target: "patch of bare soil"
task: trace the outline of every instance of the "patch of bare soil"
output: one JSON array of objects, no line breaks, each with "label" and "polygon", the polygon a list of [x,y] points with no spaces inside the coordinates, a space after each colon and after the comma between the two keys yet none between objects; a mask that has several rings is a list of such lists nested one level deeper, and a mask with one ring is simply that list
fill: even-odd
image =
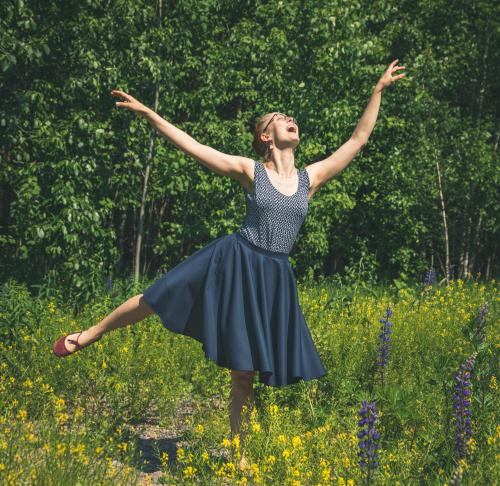
[{"label": "patch of bare soil", "polygon": [[[189,397],[180,401],[174,410],[175,421],[170,427],[164,427],[159,424],[158,415],[154,406],[150,407],[147,413],[139,422],[132,424],[123,424],[131,439],[136,438],[139,457],[134,466],[139,473],[140,481],[145,481],[148,475],[150,479],[149,484],[157,485],[166,483],[165,479],[161,480],[164,475],[161,470],[161,457],[163,452],[168,452],[169,466],[177,465],[177,448],[188,448],[190,444],[186,437],[186,432],[192,422],[191,418],[199,416],[209,410],[226,410],[226,404],[224,398],[219,395],[215,395],[201,405],[196,403]],[[229,458],[228,451],[222,448],[215,447],[208,450],[210,456]],[[226,480],[219,484],[229,484]],[[121,463],[117,463],[118,468]]]}]

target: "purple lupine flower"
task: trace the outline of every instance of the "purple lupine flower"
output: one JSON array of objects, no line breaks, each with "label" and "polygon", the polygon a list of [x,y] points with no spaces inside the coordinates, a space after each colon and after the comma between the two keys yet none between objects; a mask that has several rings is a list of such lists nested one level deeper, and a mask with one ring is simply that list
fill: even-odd
[{"label": "purple lupine flower", "polygon": [[473,352],[465,362],[461,364],[458,372],[455,377],[456,384],[454,388],[455,392],[453,396],[454,400],[454,416],[456,428],[455,431],[455,458],[457,462],[468,455],[468,443],[471,436],[471,412],[470,408],[471,404],[470,398],[471,394],[471,374],[477,354],[477,352]]},{"label": "purple lupine flower", "polygon": [[393,314],[392,309],[388,305],[386,312],[386,316],[379,321],[382,325],[381,333],[378,335],[379,339],[378,351],[377,356],[377,364],[380,374],[382,386],[384,384],[386,368],[387,368],[389,360],[389,349],[391,329],[392,323],[388,320]]},{"label": "purple lupine flower", "polygon": [[378,452],[380,435],[375,429],[375,423],[378,416],[375,407],[375,402],[367,403],[367,400],[362,400],[362,407],[358,412],[359,419],[358,422],[360,429],[357,435],[359,440],[358,445],[360,450],[358,453],[361,472],[366,484],[370,484],[375,470],[379,466],[378,457]]},{"label": "purple lupine flower", "polygon": [[424,286],[429,286],[435,283],[436,283],[436,272],[434,268],[431,268],[425,272],[424,279]]},{"label": "purple lupine flower", "polygon": [[482,340],[485,338],[486,324],[487,316],[489,311],[488,306],[488,302],[484,303],[477,317],[477,322],[476,333]]}]

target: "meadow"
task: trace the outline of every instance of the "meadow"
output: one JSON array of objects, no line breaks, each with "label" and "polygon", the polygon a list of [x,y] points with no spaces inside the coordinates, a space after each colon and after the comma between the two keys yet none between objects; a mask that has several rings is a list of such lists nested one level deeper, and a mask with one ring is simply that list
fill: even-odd
[{"label": "meadow", "polygon": [[[498,296],[497,281],[453,280],[450,285],[430,285],[353,287],[329,280],[299,285],[300,304],[328,375],[322,378],[278,389],[264,386],[255,379],[255,404],[245,425],[245,452],[251,467],[241,471],[237,466],[241,450],[238,436],[230,440],[229,413],[230,371],[206,359],[199,342],[166,330],[156,316],[105,335],[99,342],[61,361],[52,354],[51,344],[59,335],[92,325],[128,297],[141,292],[129,282],[117,282],[74,316],[64,302],[45,297],[34,298],[24,285],[11,280],[4,284],[0,298],[0,484],[8,485],[213,484],[312,485],[409,484],[494,484],[499,475],[499,441]],[[466,435],[459,417],[457,373],[470,356],[474,365],[466,372],[465,397],[460,406],[469,410]],[[366,438],[361,429],[369,407],[362,411],[363,400],[377,412],[371,415],[371,458],[362,470],[359,463]]]}]

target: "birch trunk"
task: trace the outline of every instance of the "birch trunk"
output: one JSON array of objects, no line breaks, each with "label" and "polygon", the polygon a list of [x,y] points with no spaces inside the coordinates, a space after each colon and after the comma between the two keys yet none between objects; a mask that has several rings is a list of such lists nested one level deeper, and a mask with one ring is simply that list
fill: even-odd
[{"label": "birch trunk", "polygon": [[445,246],[445,272],[447,285],[449,285],[450,279],[450,267],[449,244],[448,231],[445,205],[441,179],[440,168],[438,159],[436,159],[436,168],[438,179],[438,184],[440,196],[442,212],[444,232]]},{"label": "birch trunk", "polygon": [[[133,267],[133,274],[134,282],[138,282],[140,273],[140,266],[142,243],[144,228],[144,220],[146,199],[148,187],[148,183],[151,170],[153,153],[154,151],[154,144],[157,134],[156,130],[152,128],[150,137],[146,169],[144,174],[143,187],[139,216]],[[155,99],[153,111],[158,111],[159,97],[159,81],[158,79],[155,90]],[[162,0],[159,0],[158,22],[158,26],[161,27],[162,9]]]}]

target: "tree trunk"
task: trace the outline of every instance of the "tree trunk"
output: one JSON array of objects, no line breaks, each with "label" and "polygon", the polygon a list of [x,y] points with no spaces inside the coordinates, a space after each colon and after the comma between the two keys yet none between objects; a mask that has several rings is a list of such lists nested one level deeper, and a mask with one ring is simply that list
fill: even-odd
[{"label": "tree trunk", "polygon": [[471,256],[469,269],[468,267],[469,274],[473,272],[476,265],[478,254],[480,250],[480,236],[482,221],[482,214],[480,214],[478,220],[475,237],[475,240],[474,251]]},{"label": "tree trunk", "polygon": [[486,280],[488,280],[490,275],[490,271],[491,257],[489,256],[488,255],[487,262],[485,276]]},{"label": "tree trunk", "polygon": [[[462,247],[462,252],[460,256],[460,261],[461,273],[464,278],[467,278],[469,273],[469,264],[471,247],[470,243],[472,231],[471,229],[472,225],[470,214],[466,219],[463,224],[466,229],[463,233],[465,235]],[[470,210],[467,208],[467,212]]]},{"label": "tree trunk", "polygon": [[[137,231],[134,261],[133,267],[134,281],[138,283],[140,271],[140,263],[144,225],[145,208],[148,185],[152,162],[154,148],[154,144],[156,137],[156,130],[152,128],[147,158],[147,164],[144,175],[143,186]],[[155,90],[155,96],[154,111],[156,112],[158,108],[159,96],[159,83],[158,83]]]},{"label": "tree trunk", "polygon": [[449,244],[448,229],[447,225],[446,212],[443,192],[441,179],[440,168],[438,159],[436,157],[436,167],[441,204],[443,221],[444,232],[445,246],[445,272],[447,285],[449,285],[450,279],[450,265]]},{"label": "tree trunk", "polygon": [[[156,129],[152,128],[150,138],[146,169],[144,174],[143,187],[137,232],[133,270],[133,274],[134,282],[138,282],[140,271],[140,264],[143,234],[144,230],[144,220],[146,199],[148,187],[148,183],[151,170],[154,147],[154,143],[157,135]],[[159,97],[159,90],[160,82],[158,79],[155,90],[155,99],[153,111],[158,111]],[[162,0],[159,0],[158,23],[158,27],[161,27],[162,9]]]}]

